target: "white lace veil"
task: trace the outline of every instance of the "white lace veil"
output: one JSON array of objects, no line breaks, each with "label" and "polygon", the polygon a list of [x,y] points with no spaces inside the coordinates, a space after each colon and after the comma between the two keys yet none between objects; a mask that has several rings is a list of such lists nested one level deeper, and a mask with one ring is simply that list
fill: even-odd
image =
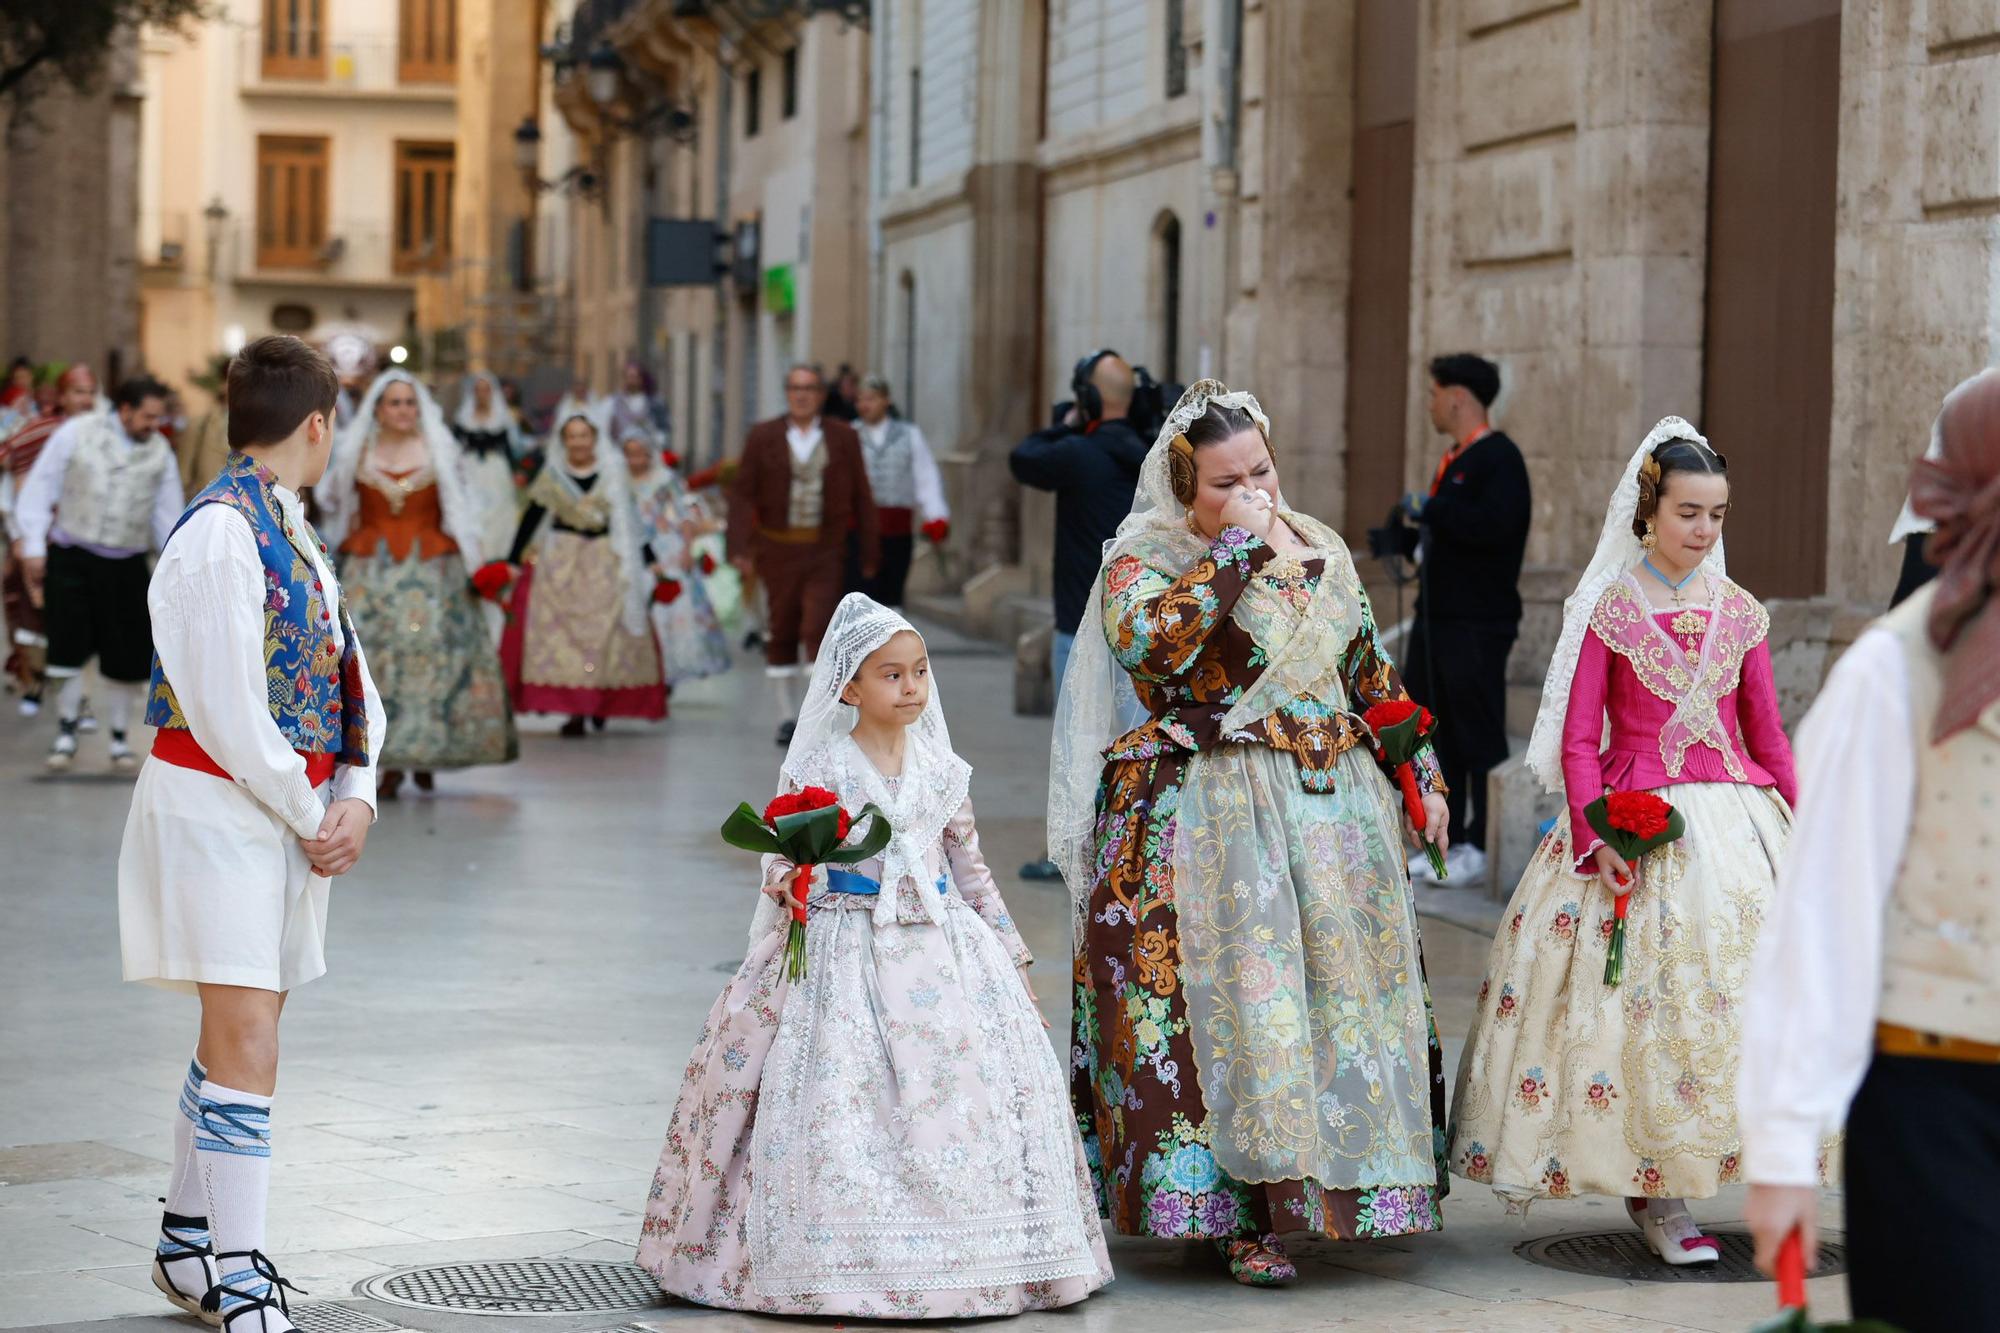
[{"label": "white lace veil", "polygon": [[419,405],[418,433],[424,438],[439,491],[443,530],[456,544],[469,571],[497,553],[483,551],[479,543],[483,516],[479,501],[463,481],[462,450],[435,400],[423,384],[406,371],[391,368],[375,378],[361,400],[352,421],[339,431],[325,474],[312,489],[322,517],[321,534],[332,548],[346,538],[358,513],[357,474],[378,430],[375,414],[380,397],[391,384],[402,383],[412,386]]},{"label": "white lace veil", "polygon": [[[596,427],[596,420],[583,413],[572,413],[559,419],[543,469],[578,501],[588,494],[603,496],[609,510],[609,539],[619,564],[621,583],[621,624],[626,633],[644,636],[652,633],[648,612],[654,583],[644,559],[643,548],[646,543],[630,473],[621,450],[610,444],[603,430],[597,427],[593,460],[588,470],[573,470],[560,437],[561,426],[574,416],[584,416]],[[577,484],[577,477],[594,475],[597,479],[588,493]],[[544,535],[548,529],[546,522],[541,531]]]},{"label": "white lace veil", "polygon": [[[1561,758],[1563,732],[1572,680],[1595,607],[1604,591],[1639,563],[1646,553],[1632,527],[1638,508],[1640,466],[1655,449],[1670,439],[1684,439],[1707,446],[1707,440],[1682,418],[1671,416],[1658,421],[1634,452],[1612,493],[1596,551],[1574,591],[1564,603],[1563,628],[1547,672],[1525,764],[1549,793],[1561,795],[1564,790]],[[1726,577],[1723,541],[1719,538],[1702,566],[1711,576]]]},{"label": "white lace veil", "polygon": [[[460,429],[476,432],[512,431],[515,422],[498,377],[489,371],[479,371],[466,376],[462,382],[454,423]],[[490,390],[489,406],[482,415],[477,407],[474,385],[480,381],[487,383]]]},{"label": "white lace veil", "polygon": [[1119,719],[1130,714],[1133,687],[1129,675],[1113,660],[1103,627],[1104,569],[1142,539],[1167,535],[1186,536],[1196,553],[1208,544],[1187,529],[1187,510],[1173,494],[1169,457],[1172,440],[1214,405],[1244,409],[1269,437],[1270,422],[1249,392],[1231,392],[1219,381],[1204,378],[1189,386],[1165,422],[1143,463],[1131,511],[1107,544],[1059,691],[1051,756],[1047,846],[1071,891],[1078,945],[1093,878],[1095,805],[1106,750],[1123,732]]},{"label": "white lace veil", "polygon": [[[915,876],[920,891],[913,898],[936,920],[935,895],[923,881],[928,851],[967,799],[971,769],[953,750],[934,669],[926,708],[908,729],[903,770],[893,789],[850,739],[859,711],[839,699],[867,658],[900,631],[921,635],[903,616],[860,593],[850,593],[839,603],[823,638],[780,774],[782,791],[820,785],[836,792],[850,812],[871,801],[884,810],[895,834],[882,854],[881,891],[875,908],[878,924],[896,921],[904,880]],[[772,927],[781,908],[762,894],[749,936],[754,943]]]}]

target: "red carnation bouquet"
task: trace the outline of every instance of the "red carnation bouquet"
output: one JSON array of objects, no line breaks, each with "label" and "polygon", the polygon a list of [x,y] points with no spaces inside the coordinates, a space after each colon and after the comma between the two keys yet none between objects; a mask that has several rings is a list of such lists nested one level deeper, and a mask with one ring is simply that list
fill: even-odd
[{"label": "red carnation bouquet", "polygon": [[[1674,806],[1649,792],[1611,791],[1586,807],[1584,813],[1588,824],[1624,861],[1636,868],[1642,856],[1685,835],[1685,819]],[[1626,924],[1631,887],[1627,879],[1620,879],[1624,891],[1615,896],[1613,925],[1604,977],[1605,985],[1618,985],[1622,979],[1626,937]]]},{"label": "red carnation bouquet", "polygon": [[934,545],[943,543],[949,537],[950,527],[948,520],[941,518],[926,521],[921,527],[920,531],[925,538]]},{"label": "red carnation bouquet", "polygon": [[681,460],[679,455],[671,449],[663,449],[660,456],[665,467],[671,470],[678,469]]},{"label": "red carnation bouquet", "polygon": [[[848,815],[832,791],[818,787],[808,787],[797,793],[781,795],[767,805],[761,815],[744,801],[723,824],[720,835],[732,847],[786,859],[799,869],[788,905],[791,919],[786,944],[786,976],[791,981],[805,976],[806,897],[814,868],[821,865],[852,865],[876,856],[888,844],[893,832],[878,807],[867,804],[857,817]],[[843,845],[857,818],[871,821],[867,832],[854,846]]]},{"label": "red carnation bouquet", "polygon": [[681,582],[672,578],[661,578],[656,581],[652,594],[652,602],[662,606],[671,605],[683,594],[684,588]]},{"label": "red carnation bouquet", "polygon": [[512,621],[514,613],[506,607],[506,597],[515,580],[515,570],[507,561],[495,560],[482,565],[468,578],[473,595],[478,599],[500,606],[506,618]]},{"label": "red carnation bouquet", "polygon": [[[1428,710],[1409,700],[1394,700],[1372,705],[1363,715],[1363,719],[1374,735],[1377,758],[1390,767],[1402,797],[1405,810],[1413,827],[1421,834],[1427,828],[1427,818],[1416,782],[1415,760],[1430,744],[1435,728],[1435,718]],[[1444,859],[1435,842],[1425,838],[1420,841],[1436,877],[1441,881],[1447,878]]]},{"label": "red carnation bouquet", "polygon": [[703,552],[699,558],[698,567],[700,572],[704,577],[711,576],[716,572],[717,563],[713,554],[709,552]]}]

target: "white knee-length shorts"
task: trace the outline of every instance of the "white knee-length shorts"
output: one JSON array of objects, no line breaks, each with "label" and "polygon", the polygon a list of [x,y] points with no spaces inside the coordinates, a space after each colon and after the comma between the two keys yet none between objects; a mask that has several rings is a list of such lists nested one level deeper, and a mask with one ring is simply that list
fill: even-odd
[{"label": "white knee-length shorts", "polygon": [[138,778],[119,859],[119,915],[124,978],[186,991],[205,982],[284,992],[323,975],[329,880],[313,872],[297,835],[284,821],[234,782],[148,756]]}]

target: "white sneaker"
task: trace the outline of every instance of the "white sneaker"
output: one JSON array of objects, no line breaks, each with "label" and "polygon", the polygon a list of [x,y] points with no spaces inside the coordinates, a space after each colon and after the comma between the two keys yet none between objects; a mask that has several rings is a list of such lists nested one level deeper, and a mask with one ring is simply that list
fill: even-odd
[{"label": "white sneaker", "polygon": [[37,697],[24,697],[19,700],[17,707],[20,716],[30,718],[37,716],[41,709],[41,700]]},{"label": "white sneaker", "polygon": [[1449,848],[1445,858],[1449,881],[1461,885],[1475,882],[1484,878],[1487,872],[1487,858],[1482,849],[1470,844],[1456,844]]},{"label": "white sneaker", "polygon": [[1636,1200],[1628,1198],[1626,1202],[1628,1214],[1657,1256],[1669,1266],[1688,1266],[1719,1262],[1719,1245],[1713,1238],[1702,1235],[1681,1199]]},{"label": "white sneaker", "polygon": [[119,733],[113,733],[109,746],[109,757],[113,770],[124,774],[137,770],[139,762],[137,755],[129,746],[124,735]]},{"label": "white sneaker", "polygon": [[77,742],[75,734],[69,731],[63,731],[58,735],[44,764],[51,771],[58,772],[67,771],[73,763],[77,750]]},{"label": "white sneaker", "polygon": [[82,733],[94,733],[98,728],[98,722],[94,715],[89,698],[85,696],[80,702],[80,708],[77,723],[77,730]]}]

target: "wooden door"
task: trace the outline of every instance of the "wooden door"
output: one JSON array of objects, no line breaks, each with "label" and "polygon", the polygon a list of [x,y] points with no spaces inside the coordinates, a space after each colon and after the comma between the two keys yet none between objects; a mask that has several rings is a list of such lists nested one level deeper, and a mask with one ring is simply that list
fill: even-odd
[{"label": "wooden door", "polygon": [[398,81],[409,83],[453,83],[456,76],[456,0],[400,0]]},{"label": "wooden door", "polygon": [[1732,516],[1726,530],[1730,575],[1761,596],[1811,596],[1825,588],[1839,86],[1840,0],[1719,0],[1716,6],[1703,418],[1704,431],[1730,462]]},{"label": "wooden door", "polygon": [[261,73],[264,78],[291,79],[324,79],[326,74],[326,35],[322,26],[323,0],[262,0]]},{"label": "wooden door", "polygon": [[257,263],[260,268],[285,267],[310,267],[318,264],[327,239],[327,181],[329,150],[327,137],[262,135],[257,139]]},{"label": "wooden door", "polygon": [[1355,127],[1350,284],[1345,535],[1352,548],[1365,552],[1367,528],[1380,526],[1404,487],[1409,378],[1409,347],[1418,7],[1403,0],[1362,0],[1356,9]]},{"label": "wooden door", "polygon": [[454,187],[454,144],[447,142],[397,141],[395,151],[393,266],[398,273],[440,269],[448,265],[451,254],[452,196]]}]

